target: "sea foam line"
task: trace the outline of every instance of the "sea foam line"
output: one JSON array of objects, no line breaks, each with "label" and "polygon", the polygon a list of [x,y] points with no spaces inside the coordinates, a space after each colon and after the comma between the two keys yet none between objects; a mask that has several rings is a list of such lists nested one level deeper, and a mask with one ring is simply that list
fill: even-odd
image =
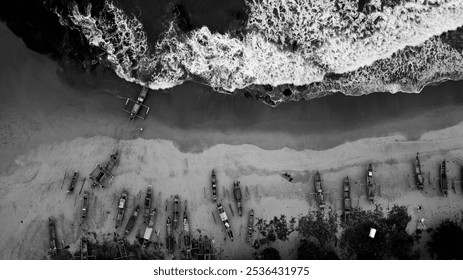
[{"label": "sea foam line", "polygon": [[[206,26],[184,34],[177,29],[174,21],[169,24],[169,28],[154,47],[150,49],[142,24],[134,17],[129,17],[112,3],[107,1],[102,12],[97,15],[91,15],[91,5],[82,13],[76,4],[72,6],[68,21],[60,20],[63,24],[79,28],[91,45],[102,49],[118,76],[128,81],[146,85],[153,89],[164,89],[178,85],[189,79],[200,79],[215,88],[231,91],[255,85],[271,85],[275,87],[288,84],[297,86],[310,85],[317,82],[326,83],[320,87],[328,91],[340,90],[349,94],[364,94],[373,91],[415,91],[423,84],[461,73],[462,57],[461,53],[442,43],[437,35],[463,25],[463,1],[451,0],[422,0],[404,1],[393,7],[383,6],[380,1],[371,1],[364,8],[364,12],[358,12],[356,1],[275,0],[247,0],[249,16],[244,37],[239,39],[229,34],[212,33]],[[326,81],[326,73],[344,74],[338,81]],[[401,56],[405,49],[407,55]]]}]

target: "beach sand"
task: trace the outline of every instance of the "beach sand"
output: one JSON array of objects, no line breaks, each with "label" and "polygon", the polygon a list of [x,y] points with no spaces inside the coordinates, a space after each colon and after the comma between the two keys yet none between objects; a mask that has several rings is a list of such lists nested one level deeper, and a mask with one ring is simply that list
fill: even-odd
[{"label": "beach sand", "polygon": [[[342,115],[326,121],[328,128],[323,128],[324,115],[305,126],[306,117],[303,105],[286,105],[276,111],[261,104],[239,105],[243,100],[228,95],[231,109],[226,110],[225,101],[214,111],[217,99],[203,105],[198,101],[209,97],[209,91],[189,97],[193,107],[179,101],[186,93],[173,94],[166,92],[148,100],[153,112],[146,121],[129,122],[126,114],[120,111],[125,99],[113,97],[135,95],[139,88],[125,83],[108,94],[97,84],[94,91],[72,89],[57,76],[64,75],[50,59],[25,49],[22,42],[1,25],[2,37],[5,43],[1,45],[0,109],[0,250],[2,259],[35,259],[45,257],[48,246],[48,217],[53,216],[57,219],[58,238],[75,250],[82,233],[95,232],[100,240],[111,239],[114,232],[117,199],[124,188],[130,195],[126,221],[137,201],[141,203],[148,185],[152,185],[159,210],[155,228],[160,231],[159,241],[165,241],[166,201],[178,194],[182,203],[187,200],[193,235],[198,236],[198,230],[214,239],[214,245],[223,258],[250,259],[254,251],[245,241],[247,212],[253,208],[257,218],[269,220],[276,216],[299,217],[317,209],[314,196],[313,177],[316,170],[320,171],[330,208],[340,210],[342,181],[345,176],[351,177],[354,205],[367,209],[375,208],[367,203],[364,181],[367,164],[371,161],[375,170],[375,177],[382,194],[377,201],[386,210],[394,204],[407,205],[413,219],[409,226],[410,233],[414,230],[417,219],[425,218],[428,228],[459,213],[463,207],[463,196],[460,185],[446,199],[440,195],[437,185],[438,165],[445,158],[448,162],[449,177],[459,181],[463,134],[463,107],[450,100],[437,106],[382,119],[368,119],[353,125],[342,122]],[[117,148],[121,153],[121,159],[110,188],[91,190],[87,179],[84,189],[90,191],[89,223],[81,227],[79,220],[81,180],[73,195],[66,194],[69,176],[61,189],[64,174],[77,170],[86,178],[97,163],[104,161]],[[215,225],[211,212],[216,214],[216,207],[210,196],[210,172],[214,167],[217,171],[220,197],[229,216],[236,238],[234,242],[227,241],[219,220]],[[423,193],[413,188],[412,164],[416,152],[420,153],[424,170],[430,179]],[[236,217],[236,207],[231,196],[233,179],[240,180],[244,190],[248,188],[249,194],[244,201],[245,216]],[[295,241],[298,235],[295,231],[287,242],[277,241],[274,245],[284,258],[295,258]],[[202,87],[192,84],[181,87],[182,91],[206,91]],[[280,175],[289,172],[295,179],[290,183]],[[235,208],[235,217],[230,213],[228,204]],[[418,132],[410,137],[402,130]],[[137,229],[127,238],[133,242]],[[111,75],[100,69],[97,75]],[[95,81],[88,77],[87,86]],[[111,88],[122,84],[114,81]],[[192,110],[205,113],[192,115]],[[419,211],[415,209],[419,204],[424,208]],[[102,78],[101,83],[112,83]],[[288,112],[288,119],[281,118]]]},{"label": "beach sand", "polygon": [[[134,139],[140,136],[145,139],[168,139],[174,141],[182,151],[199,151],[217,144],[252,144],[268,150],[276,150],[286,147],[297,150],[323,150],[364,138],[402,134],[410,140],[419,138],[423,133],[455,125],[463,121],[463,82],[450,82],[434,87],[426,87],[421,94],[391,94],[376,93],[360,97],[348,97],[338,94],[308,101],[286,103],[274,109],[257,101],[250,101],[241,96],[234,96],[219,94],[204,86],[190,83],[164,91],[150,91],[146,104],[152,108],[146,121],[128,122],[128,116],[122,109],[126,97],[135,98],[140,90],[139,86],[127,83],[116,77],[111,70],[99,66],[91,75],[65,62],[59,65],[44,56],[27,49],[21,40],[9,31],[5,25],[0,24],[0,34],[3,43],[0,47],[0,131],[0,172],[6,170],[20,154],[47,143],[64,141],[79,137],[106,136],[117,139]],[[145,130],[140,134],[141,126]]]},{"label": "beach sand", "polygon": [[[118,195],[125,189],[129,192],[128,216],[137,202],[141,204],[148,185],[152,185],[159,212],[155,228],[160,231],[160,242],[165,240],[165,217],[170,214],[170,203],[166,210],[166,201],[178,194],[182,203],[188,199],[188,210],[194,235],[198,235],[198,230],[214,239],[216,245],[222,250],[221,258],[251,258],[253,250],[245,241],[247,218],[232,216],[228,208],[229,203],[237,214],[232,195],[232,180],[239,179],[244,190],[247,186],[249,194],[244,201],[244,212],[254,209],[256,217],[268,220],[276,216],[299,217],[317,208],[313,195],[313,176],[316,170],[320,171],[327,196],[328,207],[337,211],[341,211],[342,181],[346,175],[351,178],[353,203],[364,209],[374,209],[374,205],[368,204],[364,182],[366,166],[371,161],[375,171],[375,181],[381,189],[377,201],[385,210],[395,204],[407,206],[413,219],[409,226],[411,233],[418,219],[425,218],[427,227],[433,227],[444,218],[451,218],[463,209],[463,195],[460,184],[456,181],[456,194],[451,189],[449,197],[441,197],[437,180],[439,163],[444,159],[448,160],[448,174],[451,179],[460,181],[459,170],[463,153],[460,144],[463,140],[462,124],[448,129],[428,133],[416,141],[406,141],[400,136],[366,139],[344,144],[326,151],[296,151],[288,149],[269,151],[250,145],[218,145],[198,153],[183,153],[169,140],[116,140],[106,137],[79,138],[59,143],[44,145],[17,158],[14,171],[1,177],[0,219],[3,225],[0,229],[0,246],[3,259],[41,258],[47,247],[48,235],[47,222],[49,215],[58,218],[58,237],[74,249],[82,232],[94,232],[101,238],[115,232],[115,216]],[[104,161],[116,149],[121,151],[121,160],[114,174],[114,179],[107,189],[90,189],[88,180],[83,189],[90,191],[89,223],[81,228],[79,219],[81,202],[78,193],[81,182],[71,196],[66,193],[69,177],[62,190],[63,174],[77,169],[84,177],[91,172],[96,163]],[[215,224],[211,214],[217,211],[210,194],[210,173],[213,168],[217,169],[219,197],[227,210],[236,238],[234,242],[226,240],[221,223]],[[412,174],[412,163],[416,152],[420,153],[425,174],[429,174],[424,193],[415,189]],[[276,246],[284,258],[295,258],[294,247],[279,241]],[[289,172],[295,179],[291,183],[280,175]],[[134,239],[135,231],[129,237],[129,241]],[[421,204],[422,210],[415,209]]]}]

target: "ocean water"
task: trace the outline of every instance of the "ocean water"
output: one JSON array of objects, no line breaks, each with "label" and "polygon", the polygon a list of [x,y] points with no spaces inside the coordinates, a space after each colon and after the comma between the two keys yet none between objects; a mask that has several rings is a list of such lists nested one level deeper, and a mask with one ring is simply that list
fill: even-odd
[{"label": "ocean water", "polygon": [[[126,114],[120,110],[126,97],[136,97],[140,89],[140,84],[148,85],[138,76],[125,77],[124,71],[131,69],[129,74],[142,73],[130,68],[131,60],[125,60],[129,68],[108,66],[107,49],[102,48],[102,60],[91,74],[62,62],[57,64],[57,75],[50,73],[42,85],[63,83],[86,94],[75,94],[73,102],[87,106],[88,112],[97,109],[96,118],[106,124],[105,129],[98,127],[99,121],[89,126],[83,124],[74,132],[56,133],[59,141],[68,137],[102,135],[120,138],[137,137],[140,126],[146,128],[140,137],[170,139],[184,150],[200,150],[216,144],[252,144],[267,149],[278,149],[283,148],[324,150],[349,141],[400,133],[411,139],[416,139],[425,132],[445,128],[463,121],[463,82],[446,82],[425,88],[419,93],[395,93],[370,91],[360,96],[351,96],[342,91],[327,95],[316,88],[328,87],[328,83],[317,83],[302,88],[309,94],[308,101],[296,102],[283,102],[275,108],[266,105],[239,90],[232,94],[221,94],[207,79],[186,76],[178,85],[150,91],[146,104],[152,108],[147,121],[128,123]],[[206,26],[212,40],[226,36],[242,22],[249,22],[249,11],[244,1],[134,1],[107,2],[107,12],[118,14],[116,33],[100,33],[101,37],[93,37],[103,48],[106,41],[114,45],[114,54],[118,50],[123,61],[130,55],[136,54],[129,40],[135,40],[140,51],[151,54],[146,57],[140,56],[139,65],[150,68],[142,63],[155,55],[156,42],[162,41],[171,23],[177,21],[183,24],[177,40],[190,40],[188,34],[201,31]],[[17,93],[2,91],[5,96],[20,95],[23,100],[27,100],[27,94],[35,94],[38,100],[47,100],[42,111],[47,112],[46,106],[57,106],[80,117],[80,112],[73,107],[63,107],[59,93],[46,90],[34,93],[34,86]],[[32,55],[27,52],[15,53],[18,38],[8,34],[3,42],[15,41],[8,57],[18,56],[27,61],[23,64],[11,64],[19,73],[28,70],[27,80],[32,79],[38,84],[43,82],[32,74],[40,70],[37,65],[32,69],[26,58]],[[79,25],[71,25],[78,31],[88,35],[97,30],[89,27],[105,26],[105,17],[99,22],[84,9],[80,8],[73,15],[77,21],[88,25],[89,29],[84,29]],[[188,15],[188,20],[173,20],[168,16],[174,4],[181,5]],[[445,62],[446,69],[458,69],[459,60],[440,60],[441,56],[435,56],[435,61]],[[451,52],[461,54],[458,44],[446,44]],[[128,31],[123,37],[110,37],[124,28]],[[128,43],[123,46],[125,51],[116,47],[128,37]],[[356,73],[374,68],[374,64],[361,68]],[[253,85],[253,94],[263,89],[257,85]],[[379,82],[370,82],[362,86],[378,86]],[[273,92],[282,91],[281,86],[271,87]],[[444,75],[437,75],[437,81],[449,78]],[[338,82],[353,73],[340,75]],[[69,19],[60,18],[64,24],[71,24]],[[179,65],[169,63],[173,72]],[[374,62],[387,64],[388,58]],[[434,45],[427,40],[431,50]],[[458,3],[454,3],[454,8],[459,9]],[[410,66],[414,62],[409,55]],[[394,54],[391,59],[399,60]],[[268,85],[262,88],[268,92]],[[11,67],[3,71],[11,72]],[[96,100],[99,106],[93,107]],[[186,68],[177,68],[182,72]],[[67,93],[66,100],[70,100]]]},{"label": "ocean water", "polygon": [[[63,141],[77,137],[89,137],[101,135],[122,139],[141,137],[149,139],[158,138],[171,140],[184,151],[198,151],[217,144],[251,144],[266,149],[279,149],[283,148],[324,150],[350,141],[399,133],[412,140],[417,138],[425,132],[448,127],[463,122],[463,81],[449,82],[427,87],[420,94],[404,94],[376,93],[354,97],[339,93],[302,102],[288,102],[274,108],[243,96],[218,94],[207,85],[193,82],[188,82],[170,89],[150,91],[146,103],[151,109],[147,119],[130,122],[126,113],[121,110],[127,97],[135,98],[140,90],[140,86],[121,79],[112,71],[100,65],[91,73],[76,69],[74,64],[59,64],[44,56],[27,49],[23,42],[2,24],[0,28],[0,37],[3,43],[0,47],[0,81],[1,113],[2,135],[13,137],[11,144],[22,152],[41,144]],[[1,149],[3,160],[13,161],[16,155],[12,149]],[[139,133],[141,126],[145,131]]]},{"label": "ocean water", "polygon": [[[339,93],[302,102],[287,102],[273,108],[258,101],[248,99],[242,95],[230,95],[218,94],[208,86],[193,82],[188,82],[170,89],[150,91],[145,103],[151,108],[147,119],[143,121],[135,121],[132,127],[144,127],[143,138],[160,138],[173,140],[183,151],[198,151],[217,144],[251,144],[266,149],[280,149],[286,147],[299,150],[304,149],[325,150],[347,142],[365,138],[402,134],[410,140],[418,139],[425,132],[441,129],[455,125],[463,121],[463,81],[449,81],[441,84],[424,88],[421,93],[375,93],[359,96],[349,96]],[[85,74],[80,75],[73,73],[66,77],[65,81],[80,90],[88,82],[82,90],[93,92],[99,96],[100,101],[109,103],[105,109],[117,123],[127,123],[128,116],[120,110],[125,97],[135,98],[141,87],[125,82],[110,72],[104,71],[90,78]],[[93,79],[101,83],[95,88]],[[114,100],[114,95],[120,97],[120,101]],[[103,91],[110,94],[102,96]]]},{"label": "ocean water", "polygon": [[221,93],[228,93],[251,89],[267,97],[266,104],[275,105],[290,100],[310,99],[336,92],[341,92],[347,95],[361,95],[377,92],[419,92],[426,85],[447,80],[458,80],[462,78],[463,61],[461,36],[463,23],[463,2],[458,0],[429,0],[373,1],[361,5],[355,0],[331,1],[311,0],[177,1],[126,1],[114,2],[107,0],[100,11],[93,11],[91,4],[83,5],[72,4],[66,8],[54,11],[59,17],[62,25],[80,31],[90,46],[101,50],[100,62],[111,67],[120,78],[155,89],[168,89],[192,80],[201,82]]}]

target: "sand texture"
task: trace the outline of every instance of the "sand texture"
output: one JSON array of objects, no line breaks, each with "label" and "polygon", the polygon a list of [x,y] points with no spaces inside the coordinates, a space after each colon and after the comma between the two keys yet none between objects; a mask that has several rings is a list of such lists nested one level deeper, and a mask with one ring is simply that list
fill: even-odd
[{"label": "sand texture", "polygon": [[[154,199],[159,211],[155,228],[160,231],[159,241],[165,241],[165,215],[171,215],[171,201],[174,194],[180,195],[182,211],[187,199],[187,210],[191,220],[190,225],[195,236],[200,232],[213,238],[222,258],[251,258],[253,249],[245,243],[247,216],[238,217],[232,194],[232,180],[240,179],[244,196],[244,214],[253,208],[256,218],[271,219],[275,216],[298,217],[318,208],[314,199],[313,176],[316,170],[320,171],[324,188],[327,193],[328,208],[337,211],[341,210],[341,189],[343,177],[351,177],[353,204],[364,209],[374,209],[375,205],[370,205],[366,199],[365,174],[367,163],[372,162],[377,186],[377,202],[386,210],[394,204],[407,205],[413,219],[409,226],[410,232],[414,230],[417,219],[425,217],[428,228],[434,225],[443,218],[452,217],[463,209],[463,196],[460,186],[460,161],[463,156],[461,145],[463,139],[462,126],[458,125],[447,129],[428,133],[416,141],[406,141],[400,136],[366,139],[344,144],[326,151],[296,151],[288,149],[269,151],[250,145],[217,145],[198,153],[182,153],[171,141],[159,140],[116,140],[106,137],[77,138],[59,143],[44,145],[17,158],[13,170],[1,176],[0,219],[3,225],[0,229],[0,247],[3,259],[18,259],[43,258],[48,246],[48,217],[53,216],[57,219],[58,236],[64,244],[74,249],[82,234],[96,233],[99,239],[110,238],[115,231],[115,215],[118,197],[123,189],[129,192],[129,200],[125,223],[137,203],[143,203],[144,193],[149,185],[153,186]],[[82,189],[90,191],[89,220],[80,225],[81,189],[81,178],[73,194],[66,193],[70,180],[70,172],[77,170],[86,178],[96,163],[105,161],[110,153],[116,150],[121,151],[121,160],[114,173],[114,179],[108,189],[91,189],[88,179]],[[218,216],[216,225],[211,213],[216,214],[216,205],[211,201],[210,173],[213,168],[217,170],[219,198],[227,210],[236,238],[234,242],[227,240]],[[437,180],[439,163],[446,158],[448,162],[448,175],[455,183],[455,192],[450,188],[449,197],[443,197],[440,193]],[[412,161],[417,151],[420,155],[426,179],[425,192],[415,190],[412,174]],[[275,245],[285,258],[294,258],[294,248],[279,240]],[[136,233],[143,228],[139,219],[135,231],[130,234],[128,239],[133,240]],[[287,172],[295,178],[290,182],[280,175]],[[234,208],[235,217],[231,214],[228,204]],[[62,189],[64,172],[68,174]],[[296,236],[295,232],[287,242],[292,242]],[[422,210],[415,209],[419,205],[423,206]]]}]

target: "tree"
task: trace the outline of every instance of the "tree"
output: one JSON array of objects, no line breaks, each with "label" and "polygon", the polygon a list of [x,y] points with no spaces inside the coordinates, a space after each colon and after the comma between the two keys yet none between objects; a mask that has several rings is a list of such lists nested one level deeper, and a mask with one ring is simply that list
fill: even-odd
[{"label": "tree", "polygon": [[403,206],[394,205],[388,214],[386,222],[388,226],[388,240],[390,252],[391,256],[392,256],[398,259],[417,259],[416,253],[413,252],[414,241],[412,236],[407,233],[406,229],[408,224],[411,220],[411,216],[408,215],[407,208]]},{"label": "tree", "polygon": [[[352,259],[388,259],[392,258],[401,259],[413,259],[417,258],[416,253],[413,252],[414,239],[406,231],[407,225],[411,219],[407,212],[407,207],[394,205],[386,218],[381,210],[369,211],[357,211],[353,213],[343,232],[340,245],[343,252],[344,257]],[[376,229],[376,234],[374,238],[369,237],[370,228]]]},{"label": "tree", "polygon": [[299,260],[330,260],[339,259],[339,258],[334,251],[330,250],[326,250],[325,248],[321,248],[314,243],[306,239],[302,239],[300,243],[297,250],[297,256]]},{"label": "tree", "polygon": [[409,222],[411,221],[411,216],[408,215],[407,208],[403,206],[394,205],[390,211],[389,211],[387,219],[387,223],[389,227],[393,227],[395,226],[397,231],[405,231]]},{"label": "tree", "polygon": [[417,253],[413,251],[414,242],[414,238],[410,235],[404,230],[399,231],[395,230],[389,234],[389,239],[388,239],[390,251],[391,255],[397,259],[403,260],[416,259],[418,258]]},{"label": "tree", "polygon": [[280,257],[279,251],[272,247],[267,247],[269,248],[264,249],[261,254],[261,258],[264,260],[281,260],[281,255]]},{"label": "tree", "polygon": [[299,224],[297,229],[299,232],[299,234],[308,239],[313,239],[315,243],[322,244],[327,244],[334,241],[336,237],[337,228],[338,224],[337,222],[338,218],[335,212],[329,212],[326,216],[322,211],[318,211],[314,213],[310,213],[299,220]]},{"label": "tree", "polygon": [[445,220],[433,231],[431,235],[431,239],[428,243],[428,249],[433,258],[442,259],[456,259],[460,260],[463,259],[463,230],[461,226],[455,221]]},{"label": "tree", "polygon": [[297,250],[297,258],[300,260],[319,260],[323,258],[323,253],[321,249],[313,242],[310,241],[306,239],[303,239],[300,243]]},{"label": "tree", "polygon": [[[348,223],[341,237],[341,241],[340,246],[343,251],[344,258],[355,259],[384,259],[386,255],[386,236],[385,234],[387,226],[382,212],[377,210],[378,211],[357,211],[352,214]],[[374,238],[369,237],[370,228],[374,228],[377,230]]]},{"label": "tree", "polygon": [[318,211],[316,212],[312,212],[300,219],[298,225],[299,235],[303,238],[298,247],[298,259],[325,259],[329,255],[328,253],[333,251],[334,243],[336,239],[336,235],[338,224],[338,217],[335,212],[328,212],[326,215],[324,212]]},{"label": "tree", "polygon": [[71,253],[66,249],[61,249],[63,250],[58,250],[58,252],[56,254],[52,255],[51,259],[54,260],[70,260],[74,259]]}]

